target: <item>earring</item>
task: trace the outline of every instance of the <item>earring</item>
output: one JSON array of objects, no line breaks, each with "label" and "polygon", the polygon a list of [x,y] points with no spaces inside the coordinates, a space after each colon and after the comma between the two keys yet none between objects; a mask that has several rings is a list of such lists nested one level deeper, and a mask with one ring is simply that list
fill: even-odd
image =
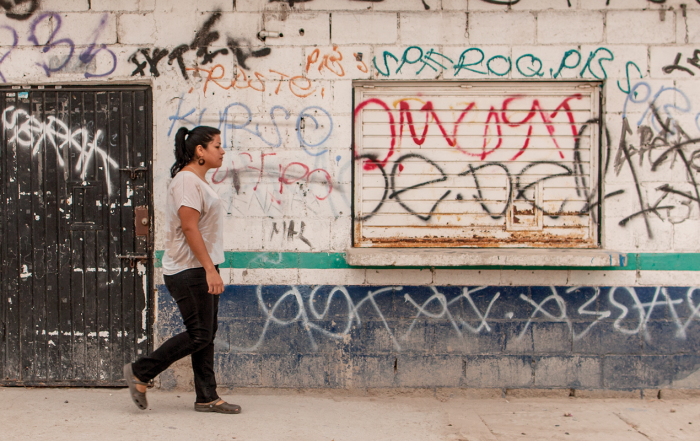
[{"label": "earring", "polygon": [[201,166],[205,164],[205,160],[204,159],[200,157],[198,161],[198,164]]}]

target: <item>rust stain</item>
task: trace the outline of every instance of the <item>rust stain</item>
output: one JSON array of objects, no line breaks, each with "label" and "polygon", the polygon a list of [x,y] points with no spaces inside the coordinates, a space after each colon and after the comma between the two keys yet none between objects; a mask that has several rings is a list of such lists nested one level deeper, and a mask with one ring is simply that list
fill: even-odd
[{"label": "rust stain", "polygon": [[589,215],[585,213],[583,214],[579,212],[575,211],[571,212],[559,212],[545,213],[546,215],[555,216],[569,216],[582,217],[586,217]]},{"label": "rust stain", "polygon": [[534,208],[530,209],[519,210],[515,207],[513,207],[513,214],[516,215],[526,215],[533,216],[535,215],[535,211]]},{"label": "rust stain", "polygon": [[360,222],[354,222],[354,246],[360,246],[364,238],[362,236],[362,223]]},{"label": "rust stain", "polygon": [[[475,235],[471,237],[456,238],[452,237],[440,237],[436,236],[415,238],[387,237],[377,238],[362,238],[358,240],[375,247],[393,247],[400,248],[423,247],[452,247],[495,248],[524,246],[538,248],[599,248],[578,229],[572,229],[572,233],[567,236],[555,235],[539,231],[516,231],[510,232],[509,237],[491,237]],[[355,238],[361,238],[358,233]],[[356,227],[357,234],[360,228]]]}]

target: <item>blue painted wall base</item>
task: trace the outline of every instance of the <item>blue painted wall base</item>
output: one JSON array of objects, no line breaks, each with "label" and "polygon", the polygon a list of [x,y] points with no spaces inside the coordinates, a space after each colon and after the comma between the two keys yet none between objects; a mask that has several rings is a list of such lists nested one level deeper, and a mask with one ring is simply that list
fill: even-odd
[{"label": "blue painted wall base", "polygon": [[[220,385],[239,386],[333,388],[399,387],[549,388],[601,389],[622,390],[654,388],[700,389],[700,287],[588,287],[324,286],[228,286],[220,298],[219,327],[216,340],[216,369]],[[164,286],[159,287],[157,334],[161,340],[184,330],[177,307]]]}]

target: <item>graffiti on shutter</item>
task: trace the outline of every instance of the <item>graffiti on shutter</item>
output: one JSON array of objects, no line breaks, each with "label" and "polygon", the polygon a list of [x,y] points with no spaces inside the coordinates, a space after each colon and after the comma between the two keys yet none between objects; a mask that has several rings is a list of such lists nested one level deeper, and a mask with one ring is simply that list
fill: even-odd
[{"label": "graffiti on shutter", "polygon": [[600,84],[579,82],[418,83],[355,83],[354,147],[356,160],[354,178],[355,217],[354,246],[365,247],[562,247],[593,248],[598,246],[597,178],[599,152]]}]

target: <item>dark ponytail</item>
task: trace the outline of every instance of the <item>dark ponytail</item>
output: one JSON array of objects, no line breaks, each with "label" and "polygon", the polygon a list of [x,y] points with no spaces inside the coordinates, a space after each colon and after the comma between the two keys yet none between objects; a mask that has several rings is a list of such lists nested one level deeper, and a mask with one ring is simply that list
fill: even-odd
[{"label": "dark ponytail", "polygon": [[176,174],[191,162],[194,158],[196,146],[201,145],[206,148],[213,139],[215,135],[219,135],[221,131],[215,128],[207,126],[198,126],[191,130],[181,127],[177,132],[175,138],[175,162],[171,168],[171,177],[175,177]]}]

